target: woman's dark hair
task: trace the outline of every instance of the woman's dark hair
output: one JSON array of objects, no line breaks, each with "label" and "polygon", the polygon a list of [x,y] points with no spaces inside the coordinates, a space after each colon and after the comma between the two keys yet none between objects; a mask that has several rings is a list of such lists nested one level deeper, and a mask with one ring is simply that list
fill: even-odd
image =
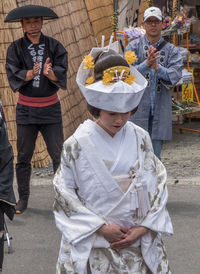
[{"label": "woman's dark hair", "polygon": [[[94,118],[98,119],[99,118],[101,109],[94,107],[87,103],[87,108],[90,113]],[[135,115],[133,114],[137,111],[138,107],[137,107],[131,111],[131,115]]]},{"label": "woman's dark hair", "polygon": [[94,118],[98,119],[99,118],[101,109],[99,109],[95,107],[94,107],[87,103],[87,108],[90,113]]},{"label": "woman's dark hair", "polygon": [[134,115],[138,108],[138,106],[131,111],[131,115]]},{"label": "woman's dark hair", "polygon": [[110,49],[108,52],[103,52],[98,55],[95,59],[94,62],[95,62],[94,75],[95,80],[101,80],[103,77],[103,71],[111,67],[120,66],[125,66],[129,67],[128,63],[127,62],[123,57],[113,50]]}]

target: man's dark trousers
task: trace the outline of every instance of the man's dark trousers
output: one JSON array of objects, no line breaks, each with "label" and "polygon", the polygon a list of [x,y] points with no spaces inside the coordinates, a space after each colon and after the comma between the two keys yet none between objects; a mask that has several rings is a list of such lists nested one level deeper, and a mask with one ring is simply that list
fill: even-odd
[{"label": "man's dark trousers", "polygon": [[60,159],[62,148],[63,142],[63,138],[62,123],[58,123],[54,124],[29,124],[27,125],[17,124],[17,152],[18,150],[16,169],[16,175],[18,187],[19,199],[27,201],[29,197],[30,191],[31,162],[33,154],[38,133],[41,132],[47,147],[47,150],[52,160],[54,173],[55,173],[60,163]]}]

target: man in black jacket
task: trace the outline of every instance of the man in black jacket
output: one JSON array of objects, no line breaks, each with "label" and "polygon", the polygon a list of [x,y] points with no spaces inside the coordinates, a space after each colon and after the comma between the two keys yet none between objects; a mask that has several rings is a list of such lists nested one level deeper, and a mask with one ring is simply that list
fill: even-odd
[{"label": "man in black jacket", "polygon": [[61,108],[57,92],[59,88],[66,89],[66,74],[68,66],[67,52],[60,42],[48,36],[44,35],[41,31],[44,19],[54,19],[58,16],[50,9],[42,6],[32,5],[20,7],[11,11],[6,17],[5,22],[10,22],[21,21],[25,36],[13,42],[8,48],[6,62],[6,70],[9,83],[11,88],[14,92],[18,91],[19,95],[16,110],[17,136],[17,149],[18,151],[16,169],[16,175],[18,187],[19,199],[16,208],[16,213],[20,214],[27,208],[30,191],[31,161],[38,132],[41,132],[53,163],[54,173],[60,164],[60,156],[62,149],[63,140],[62,121]]}]

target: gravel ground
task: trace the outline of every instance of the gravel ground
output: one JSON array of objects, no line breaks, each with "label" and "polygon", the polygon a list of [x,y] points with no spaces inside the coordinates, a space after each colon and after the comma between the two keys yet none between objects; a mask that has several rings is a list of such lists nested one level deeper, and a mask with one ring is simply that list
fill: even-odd
[{"label": "gravel ground", "polygon": [[32,173],[32,179],[42,178],[46,178],[49,179],[53,178],[54,173],[53,172],[53,168],[52,163],[49,163],[46,167],[42,168],[33,168]]},{"label": "gravel ground", "polygon": [[[173,140],[164,144],[162,155],[162,161],[167,169],[168,179],[170,183],[193,184],[200,185],[200,133],[195,132],[191,132],[183,130],[181,134],[179,130],[175,124],[173,127]],[[200,120],[195,120],[190,123],[186,122],[181,126],[184,127],[191,128],[200,130]]]}]

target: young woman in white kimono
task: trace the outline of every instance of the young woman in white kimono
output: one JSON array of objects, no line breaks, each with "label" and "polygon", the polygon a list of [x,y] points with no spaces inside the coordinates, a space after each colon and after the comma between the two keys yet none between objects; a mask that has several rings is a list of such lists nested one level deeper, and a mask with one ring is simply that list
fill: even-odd
[{"label": "young woman in white kimono", "polygon": [[[148,133],[128,120],[132,111],[137,108],[147,83],[145,79],[134,67],[130,68],[125,59],[109,48],[94,48],[81,64],[77,76],[77,82],[88,104],[88,109],[95,119],[86,121],[80,125],[73,135],[64,143],[60,166],[54,178],[55,195],[54,212],[57,226],[62,233],[62,238],[56,273],[81,274],[101,274],[108,273],[125,274],[170,273],[164,246],[160,234],[172,235],[173,230],[170,218],[166,209],[166,204],[168,195],[166,184],[166,172],[165,168],[158,158],[153,154],[152,145]],[[95,82],[91,84],[85,84],[93,66],[92,57],[94,58],[95,65],[94,70]]]}]

